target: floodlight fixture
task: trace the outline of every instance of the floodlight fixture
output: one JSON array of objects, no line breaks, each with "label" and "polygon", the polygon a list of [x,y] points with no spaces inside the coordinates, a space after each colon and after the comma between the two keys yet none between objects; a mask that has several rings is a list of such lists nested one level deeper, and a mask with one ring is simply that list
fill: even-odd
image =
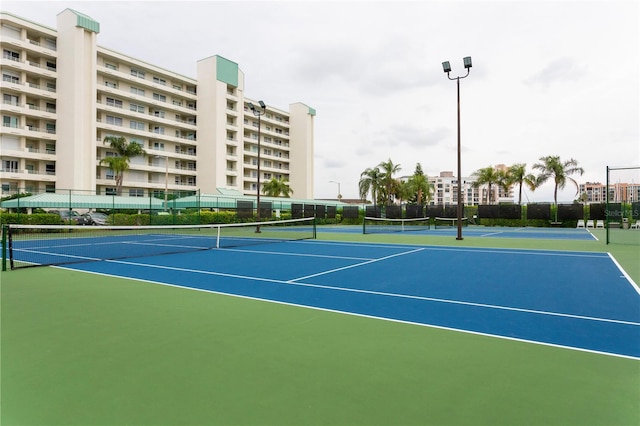
[{"label": "floodlight fixture", "polygon": [[259,103],[261,107],[261,108],[265,109],[266,107],[265,103],[261,100],[260,99]]},{"label": "floodlight fixture", "polygon": [[446,61],[442,63],[443,69],[445,73],[447,73],[451,72],[451,67],[449,61]]},{"label": "floodlight fixture", "polygon": [[463,58],[464,63],[464,67],[467,69],[472,67],[472,61],[470,56]]}]

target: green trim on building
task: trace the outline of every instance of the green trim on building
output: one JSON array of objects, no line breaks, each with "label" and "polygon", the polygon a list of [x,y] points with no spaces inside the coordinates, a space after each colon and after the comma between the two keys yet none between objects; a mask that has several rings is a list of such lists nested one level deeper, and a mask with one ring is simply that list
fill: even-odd
[{"label": "green trim on building", "polygon": [[216,76],[217,80],[225,83],[234,87],[238,87],[238,64],[220,56],[216,56]]},{"label": "green trim on building", "polygon": [[316,110],[313,108],[309,107],[309,113],[311,116],[315,116],[316,114]]},{"label": "green trim on building", "polygon": [[80,27],[92,32],[99,33],[100,31],[100,24],[96,21],[90,17],[86,15],[76,11],[72,9],[69,9],[77,16],[76,27]]}]

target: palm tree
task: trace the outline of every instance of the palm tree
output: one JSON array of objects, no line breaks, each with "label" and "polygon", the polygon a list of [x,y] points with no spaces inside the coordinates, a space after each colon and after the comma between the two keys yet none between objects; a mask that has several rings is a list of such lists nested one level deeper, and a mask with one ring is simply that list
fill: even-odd
[{"label": "palm tree", "polygon": [[385,201],[388,205],[392,204],[393,188],[393,184],[394,180],[393,175],[401,170],[400,164],[394,164],[390,158],[387,162],[381,162],[378,166],[382,172],[382,177],[384,192],[385,190],[384,197]]},{"label": "palm tree", "polygon": [[433,184],[429,183],[428,178],[423,172],[422,168],[420,163],[418,163],[415,170],[414,175],[410,177],[408,182],[410,185],[412,194],[411,200],[415,200],[417,204],[422,205],[423,199],[424,197],[425,202],[428,203],[432,197]]},{"label": "palm tree", "polygon": [[284,179],[279,179],[274,177],[263,185],[262,190],[263,194],[272,197],[278,197],[282,196],[288,199],[293,192],[293,191],[289,186],[288,180]]},{"label": "palm tree", "polygon": [[567,181],[571,181],[576,187],[576,196],[579,191],[579,184],[569,175],[576,174],[582,175],[584,173],[584,169],[578,166],[578,162],[573,158],[564,162],[560,160],[560,156],[546,156],[539,159],[542,163],[537,163],[532,166],[534,170],[540,170],[539,176],[537,177],[538,185],[543,183],[552,177],[554,180],[554,204],[557,204],[557,195],[558,189],[564,189],[566,185]]},{"label": "palm tree", "polygon": [[121,196],[122,190],[124,172],[129,169],[129,163],[131,158],[138,156],[144,156],[146,153],[142,146],[137,143],[128,143],[126,139],[122,136],[106,136],[103,141],[109,143],[111,148],[115,149],[117,156],[113,157],[108,157],[101,159],[100,163],[108,166],[115,173],[116,194]]},{"label": "palm tree", "polygon": [[493,191],[492,186],[497,184],[501,179],[501,174],[495,169],[491,166],[477,170],[471,175],[477,178],[473,185],[474,187],[478,188],[483,185],[487,185],[487,204],[491,204],[492,200]]},{"label": "palm tree", "polygon": [[410,200],[414,194],[412,186],[409,181],[403,181],[395,179],[392,184],[392,191],[396,196],[397,199],[401,202],[405,200]]},{"label": "palm tree", "polygon": [[376,205],[378,196],[382,185],[382,174],[378,168],[379,167],[373,168],[368,168],[360,174],[359,189],[359,195],[362,200],[366,200],[368,192],[371,192],[373,204]]},{"label": "palm tree", "polygon": [[531,191],[535,191],[537,187],[537,181],[536,177],[532,174],[526,174],[526,164],[524,163],[513,164],[508,170],[509,179],[513,184],[517,184],[519,187],[519,193],[518,204],[521,205],[523,184],[527,185]]}]

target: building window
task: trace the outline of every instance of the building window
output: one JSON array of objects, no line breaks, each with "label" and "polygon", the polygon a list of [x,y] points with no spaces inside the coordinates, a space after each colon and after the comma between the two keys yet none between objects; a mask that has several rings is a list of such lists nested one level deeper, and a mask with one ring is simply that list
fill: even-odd
[{"label": "building window", "polygon": [[117,66],[113,64],[109,63],[105,63],[105,67],[108,69],[115,70],[117,70]]},{"label": "building window", "polygon": [[122,126],[123,125],[123,121],[121,117],[117,117],[108,115],[106,117],[106,123],[109,124],[118,126]]},{"label": "building window", "polygon": [[139,122],[131,120],[130,123],[130,127],[131,129],[140,130],[144,131],[146,127],[144,122]]},{"label": "building window", "polygon": [[156,100],[164,102],[166,102],[166,96],[161,94],[153,93],[153,99]]},{"label": "building window", "polygon": [[112,88],[117,88],[117,84],[112,82],[106,81],[105,82],[105,86]]},{"label": "building window", "polygon": [[3,52],[3,58],[18,62],[20,61],[20,54],[17,52],[12,51],[7,49],[4,49]]},{"label": "building window", "polygon": [[139,88],[132,86],[130,88],[130,92],[135,95],[141,96],[145,96],[145,92],[144,89]]},{"label": "building window", "polygon": [[18,104],[18,96],[7,94],[3,94],[3,103],[6,104],[17,106]]},{"label": "building window", "polygon": [[48,175],[55,175],[56,168],[54,163],[49,163],[45,165],[45,173]]},{"label": "building window", "polygon": [[142,189],[130,189],[129,192],[129,196],[132,197],[144,197],[144,190]]},{"label": "building window", "polygon": [[140,113],[144,113],[145,112],[145,108],[143,105],[133,104],[135,103],[130,103],[130,111],[132,111]]},{"label": "building window", "polygon": [[165,118],[165,112],[163,111],[155,110],[153,113],[154,116],[160,118]]},{"label": "building window", "polygon": [[117,195],[116,188],[105,188],[105,195]]},{"label": "building window", "polygon": [[174,106],[178,106],[180,107],[182,106],[182,102],[181,101],[173,100],[173,104]]},{"label": "building window", "polygon": [[132,76],[144,79],[145,77],[145,72],[141,70],[136,70],[138,69],[131,68],[131,74]]},{"label": "building window", "polygon": [[154,126],[153,131],[154,133],[159,134],[164,134],[165,132],[165,131],[164,127],[158,126]]},{"label": "building window", "polygon": [[154,142],[153,145],[154,150],[157,150],[164,151],[164,143],[160,142]]},{"label": "building window", "polygon": [[3,116],[3,127],[7,127],[16,128],[18,127],[18,119],[17,117],[7,116]]},{"label": "building window", "polygon": [[154,76],[153,78],[153,82],[158,84],[165,85],[166,85],[166,80]]},{"label": "building window", "polygon": [[3,163],[3,168],[5,172],[17,172],[18,168],[18,161],[16,160],[5,160]]},{"label": "building window", "polygon": [[50,49],[55,50],[57,50],[57,41],[53,39],[45,38],[44,41],[44,45]]},{"label": "building window", "polygon": [[107,106],[110,106],[118,108],[122,108],[123,104],[122,100],[121,100],[108,97],[107,96],[106,101]]},{"label": "building window", "polygon": [[2,70],[3,80],[4,81],[16,84],[20,84],[20,78],[19,74],[6,70]]}]

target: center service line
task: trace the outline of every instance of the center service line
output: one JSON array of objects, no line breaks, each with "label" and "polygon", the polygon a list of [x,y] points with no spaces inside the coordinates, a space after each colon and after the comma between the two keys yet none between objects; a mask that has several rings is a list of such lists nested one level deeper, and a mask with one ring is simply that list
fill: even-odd
[{"label": "center service line", "polygon": [[337,268],[322,272],[310,275],[289,280],[287,283],[294,283],[297,281],[303,280],[340,271],[352,268],[358,267],[377,262],[404,255],[410,254],[424,250],[424,248],[419,248],[417,249],[400,253],[398,253],[380,258],[367,261],[339,268]]}]

